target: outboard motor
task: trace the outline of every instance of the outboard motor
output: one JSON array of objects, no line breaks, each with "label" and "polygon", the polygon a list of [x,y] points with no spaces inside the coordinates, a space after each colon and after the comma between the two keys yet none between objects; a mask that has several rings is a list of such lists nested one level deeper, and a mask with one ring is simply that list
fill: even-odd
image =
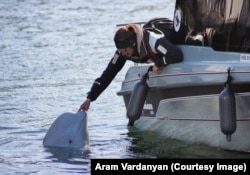
[{"label": "outboard motor", "polygon": [[140,118],[142,111],[147,95],[147,94],[149,87],[147,83],[147,79],[149,78],[149,71],[153,70],[152,69],[152,65],[144,75],[143,75],[141,80],[135,85],[130,98],[127,109],[127,115],[129,119],[129,123],[127,124],[132,127],[135,121],[136,120]]},{"label": "outboard motor", "polygon": [[236,111],[235,96],[233,91],[231,87],[231,84],[232,78],[230,74],[230,67],[228,70],[228,78],[226,82],[223,90],[220,94],[219,98],[219,102],[220,120],[220,124],[221,130],[227,137],[227,141],[231,141],[231,136],[236,130]]}]

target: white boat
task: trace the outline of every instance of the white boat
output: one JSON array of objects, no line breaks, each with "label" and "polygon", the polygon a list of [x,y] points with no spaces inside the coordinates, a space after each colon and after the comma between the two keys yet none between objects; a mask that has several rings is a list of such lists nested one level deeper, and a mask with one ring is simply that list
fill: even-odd
[{"label": "white boat", "polygon": [[[171,139],[175,139],[191,143],[199,143],[228,150],[245,151],[250,151],[250,14],[250,2],[246,0],[177,0],[174,14],[173,31],[181,37],[186,37],[174,43],[182,50],[184,57],[183,62],[168,65],[163,69],[161,74],[147,73],[151,64],[147,64],[130,67],[126,74],[120,90],[117,94],[123,96],[130,125],[142,130],[152,131],[160,135]],[[196,45],[197,42],[190,42],[186,39],[188,38],[194,41],[196,36],[203,35],[202,39],[197,40],[200,45]],[[188,37],[184,29],[188,29],[190,33],[195,34]],[[203,36],[205,30],[208,37],[207,39]],[[208,36],[209,32],[213,33],[214,35]],[[142,78],[145,73],[148,78]]]}]

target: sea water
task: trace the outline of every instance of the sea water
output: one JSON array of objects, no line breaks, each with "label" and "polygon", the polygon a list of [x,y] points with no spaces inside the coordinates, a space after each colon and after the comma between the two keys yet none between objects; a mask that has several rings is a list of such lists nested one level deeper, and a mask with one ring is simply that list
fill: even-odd
[{"label": "sea water", "polygon": [[171,0],[161,0],[153,1],[143,0],[139,1],[129,0],[124,3],[118,0],[1,0],[0,5],[0,141],[0,174],[6,175],[33,174],[89,174],[90,170],[90,159],[95,158],[220,158],[250,158],[248,153],[230,152],[197,144],[193,145],[160,137],[148,132],[143,132],[131,127],[127,127],[127,121],[125,108],[122,97],[115,95],[119,91],[126,71],[133,63],[128,62],[109,87],[91,106],[88,112],[88,126],[90,145],[89,150],[76,149],[48,148],[43,146],[42,141],[49,127],[58,116],[65,112],[77,112],[80,105],[86,98],[86,94],[91,87],[93,82],[104,70],[115,51],[113,40],[114,33],[117,29],[117,24],[133,22],[143,22],[155,17],[168,17],[172,19],[175,2]]}]

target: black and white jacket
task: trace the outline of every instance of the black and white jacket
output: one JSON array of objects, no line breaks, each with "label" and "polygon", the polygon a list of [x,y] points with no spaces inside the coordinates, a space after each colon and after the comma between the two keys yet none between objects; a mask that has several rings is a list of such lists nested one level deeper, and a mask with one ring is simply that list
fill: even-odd
[{"label": "black and white jacket", "polygon": [[144,63],[151,59],[157,67],[163,67],[169,64],[182,61],[183,57],[182,52],[167,39],[162,32],[153,29],[151,30],[147,29],[143,29],[138,25],[137,40],[137,47],[138,55],[133,56],[130,58],[125,58],[120,55],[118,49],[115,53],[113,57],[110,61],[108,65],[100,77],[95,80],[89,93],[87,97],[92,101],[96,100],[99,95],[105,90],[117,74],[122,68],[125,64],[126,60],[130,60],[137,63]]}]

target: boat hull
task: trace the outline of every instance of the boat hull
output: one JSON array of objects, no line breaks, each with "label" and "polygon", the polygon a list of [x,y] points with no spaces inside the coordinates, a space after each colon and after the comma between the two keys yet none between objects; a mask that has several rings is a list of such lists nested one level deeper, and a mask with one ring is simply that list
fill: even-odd
[{"label": "boat hull", "polygon": [[133,124],[135,127],[141,130],[145,130],[152,131],[160,135],[171,139],[175,139],[191,143],[200,143],[229,150],[246,151],[250,151],[250,112],[249,108],[250,102],[250,93],[244,93],[242,94],[236,94],[236,112],[237,118],[236,122],[237,128],[231,137],[231,141],[227,141],[226,135],[221,132],[219,104],[219,95],[211,95],[177,98],[169,99],[160,101],[159,107],[155,117],[147,117],[143,116]]},{"label": "boat hull", "polygon": [[165,119],[165,120],[153,118],[144,117],[136,121],[134,125],[138,129],[152,131],[159,135],[163,136],[167,138],[174,139],[190,143],[199,143],[214,147],[216,147],[227,150],[242,151],[249,152],[250,148],[250,131],[249,127],[250,125],[250,121],[237,121],[237,128],[236,132],[232,136],[231,142],[226,141],[226,137],[220,130],[220,125],[219,121],[211,121],[177,120],[169,120]]}]

